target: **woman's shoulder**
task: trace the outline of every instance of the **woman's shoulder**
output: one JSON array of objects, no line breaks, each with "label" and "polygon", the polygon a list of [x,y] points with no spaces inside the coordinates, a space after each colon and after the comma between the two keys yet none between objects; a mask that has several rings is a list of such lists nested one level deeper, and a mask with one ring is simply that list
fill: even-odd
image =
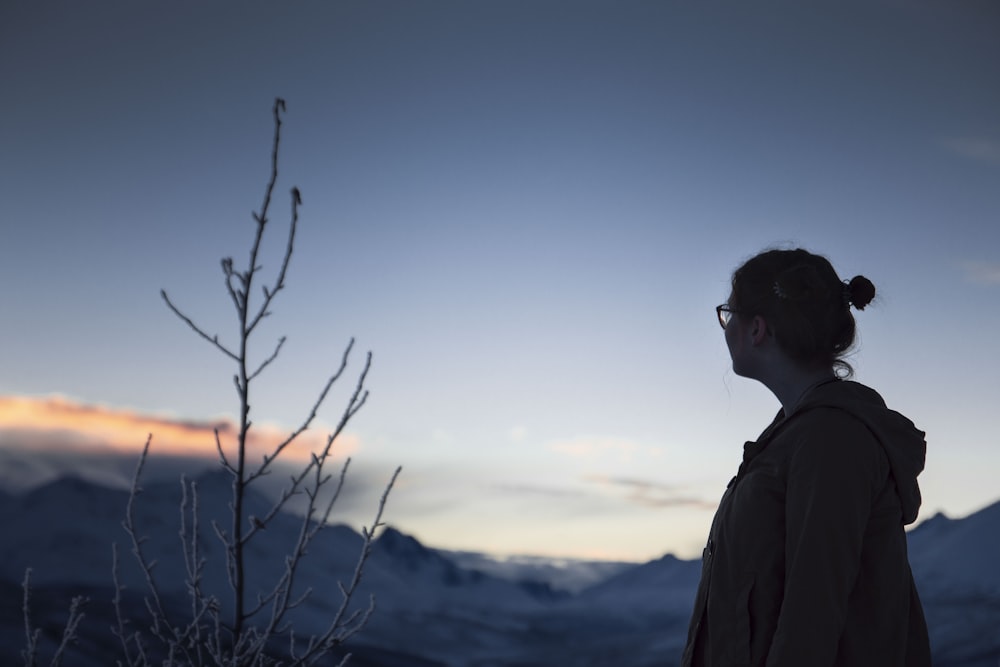
[{"label": "woman's shoulder", "polygon": [[870,440],[877,443],[877,438],[863,417],[845,406],[833,405],[816,405],[795,415],[794,419],[789,420],[786,429],[787,434],[799,437],[807,437],[814,440],[839,439],[848,436],[854,440]]},{"label": "woman's shoulder", "polygon": [[868,458],[876,467],[884,456],[878,437],[862,418],[842,406],[830,405],[817,405],[807,410],[800,411],[788,420],[781,432],[775,435],[774,453],[801,462],[808,459],[831,465],[847,460],[859,462]]}]

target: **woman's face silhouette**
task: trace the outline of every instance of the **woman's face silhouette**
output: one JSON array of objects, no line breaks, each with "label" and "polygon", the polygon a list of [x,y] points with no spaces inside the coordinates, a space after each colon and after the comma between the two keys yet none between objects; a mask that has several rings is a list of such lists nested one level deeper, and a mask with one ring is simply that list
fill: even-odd
[{"label": "woman's face silhouette", "polygon": [[[734,372],[738,375],[742,375],[740,362],[744,348],[743,336],[741,335],[743,324],[739,313],[733,312],[727,325],[724,331],[725,340],[731,357]],[[732,294],[726,302],[732,307]]]},{"label": "woman's face silhouette", "polygon": [[[754,316],[734,311],[724,331],[725,339],[731,357],[733,372],[740,376],[755,379],[760,379],[760,364],[764,362],[760,352],[761,338],[767,333],[767,325],[761,316]],[[732,295],[727,303],[732,304]]]}]

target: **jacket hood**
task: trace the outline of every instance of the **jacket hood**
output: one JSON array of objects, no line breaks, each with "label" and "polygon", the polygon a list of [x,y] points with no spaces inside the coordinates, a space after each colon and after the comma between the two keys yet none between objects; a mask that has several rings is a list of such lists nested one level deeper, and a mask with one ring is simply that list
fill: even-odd
[{"label": "jacket hood", "polygon": [[901,501],[904,524],[910,524],[916,519],[921,503],[921,497],[917,477],[924,468],[926,453],[925,433],[921,431],[905,416],[888,408],[882,398],[875,390],[855,382],[842,380],[823,384],[810,391],[794,412],[796,413],[816,407],[833,407],[845,410],[862,421],[877,438],[887,455],[891,471]]}]

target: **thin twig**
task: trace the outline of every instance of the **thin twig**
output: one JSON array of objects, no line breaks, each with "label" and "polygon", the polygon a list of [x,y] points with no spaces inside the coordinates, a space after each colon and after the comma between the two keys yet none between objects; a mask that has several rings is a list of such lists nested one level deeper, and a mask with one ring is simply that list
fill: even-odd
[{"label": "thin twig", "polygon": [[206,600],[201,588],[201,579],[205,561],[198,550],[201,542],[198,523],[199,513],[197,486],[195,481],[190,481],[190,507],[191,525],[190,536],[187,530],[188,500],[188,485],[186,477],[182,475],[181,481],[182,497],[180,505],[180,527],[179,534],[183,558],[187,575],[187,587],[191,604],[191,620],[180,634],[181,642],[188,642],[194,646],[197,663],[203,665],[201,628],[201,619],[210,607],[210,601]]},{"label": "thin twig", "polygon": [[37,644],[40,633],[40,629],[32,629],[30,618],[30,586],[31,568],[26,568],[24,579],[22,584],[23,594],[22,611],[25,629],[26,641],[26,645],[25,650],[21,652],[24,660],[25,667],[33,667],[36,665],[37,649]]},{"label": "thin twig", "polygon": [[220,464],[233,475],[236,471],[229,462],[222,446],[218,427],[214,431],[216,447],[220,458]]},{"label": "thin twig", "polygon": [[[114,589],[113,604],[117,626],[112,628],[112,632],[121,640],[123,654],[128,667],[134,667],[138,664],[133,660],[131,652],[129,648],[128,636],[125,628],[128,622],[125,617],[122,607],[122,595],[123,586],[120,581],[119,576],[119,563],[117,543],[112,543],[112,572]],[[121,661],[117,664],[121,665]]]},{"label": "thin twig", "polygon": [[161,290],[161,296],[169,308],[193,330],[202,337],[211,343],[222,352],[233,360],[240,360],[237,356],[227,348],[219,342],[217,335],[211,336],[204,331],[199,327],[187,316],[180,311],[170,300],[165,290]]},{"label": "thin twig", "polygon": [[270,364],[276,359],[280,351],[286,340],[286,336],[281,336],[273,353],[263,362],[260,365],[248,378],[248,381],[252,381]]},{"label": "thin twig", "polygon": [[[265,457],[262,465],[248,477],[248,482],[252,482],[256,478],[262,476],[273,461],[302,433],[307,430],[317,415],[319,410],[331,388],[340,378],[347,366],[348,360],[355,341],[351,338],[342,356],[339,368],[327,381],[313,405],[310,412],[298,428],[291,433],[288,437],[277,446],[271,455]],[[348,420],[357,410],[350,411],[350,407],[357,402],[357,396],[362,390],[371,362],[371,353],[369,352],[366,360],[366,364],[359,377],[358,382],[348,408],[349,415]],[[347,423],[342,416],[341,423]]]},{"label": "thin twig", "polygon": [[264,300],[256,316],[249,325],[246,332],[248,336],[256,327],[262,318],[268,315],[270,303],[278,292],[284,288],[284,281],[293,251],[298,219],[298,208],[301,204],[301,196],[297,187],[293,187],[291,191],[292,215],[289,227],[289,236],[287,241],[285,254],[276,280],[273,288],[269,289],[265,286],[263,290]]},{"label": "thin twig", "polygon": [[50,663],[50,667],[59,667],[64,653],[69,644],[73,643],[77,640],[76,633],[77,629],[84,616],[82,610],[82,606],[86,604],[88,600],[82,596],[75,596],[71,601],[69,612],[69,616],[65,626],[62,638]]},{"label": "thin twig", "polygon": [[[37,663],[38,642],[42,628],[32,628],[30,617],[30,603],[31,591],[30,580],[32,571],[30,567],[26,569],[22,585],[23,592],[22,609],[26,639],[25,649],[21,652],[25,667],[35,667]],[[68,618],[63,628],[63,634],[50,662],[50,667],[59,667],[65,652],[69,645],[77,641],[77,629],[84,616],[82,608],[88,601],[84,596],[76,596],[71,599]]]},{"label": "thin twig", "polygon": [[148,457],[152,437],[149,433],[139,458],[130,489],[122,526],[132,543],[132,552],[144,577],[149,596],[144,600],[151,617],[151,632],[171,650],[181,650],[190,663],[191,658],[187,654],[186,647],[180,645],[179,639],[181,634],[176,626],[170,621],[162,600],[161,592],[153,574],[157,561],[147,559],[142,547],[146,540],[138,531],[135,515],[135,507],[136,501],[142,490],[140,483],[142,472]]}]

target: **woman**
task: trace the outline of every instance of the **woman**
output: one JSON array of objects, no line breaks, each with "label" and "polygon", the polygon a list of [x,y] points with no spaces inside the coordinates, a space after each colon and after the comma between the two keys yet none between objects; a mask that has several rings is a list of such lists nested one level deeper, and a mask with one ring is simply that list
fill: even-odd
[{"label": "woman", "polygon": [[925,436],[907,418],[889,409],[875,390],[845,379],[853,370],[842,357],[854,343],[855,323],[849,307],[861,310],[874,298],[875,286],[861,275],[842,283],[828,260],[801,249],[767,251],[750,259],[733,273],[730,299],[717,310],[736,374],[760,381],[773,392],[783,407],[757,440],[745,443],[743,460],[720,502],[703,555],[703,568],[682,665],[686,667],[744,666],[791,667],[920,667],[931,664],[927,630],[908,562],[904,525],[914,521],[921,501],[916,478],[924,466]]}]

